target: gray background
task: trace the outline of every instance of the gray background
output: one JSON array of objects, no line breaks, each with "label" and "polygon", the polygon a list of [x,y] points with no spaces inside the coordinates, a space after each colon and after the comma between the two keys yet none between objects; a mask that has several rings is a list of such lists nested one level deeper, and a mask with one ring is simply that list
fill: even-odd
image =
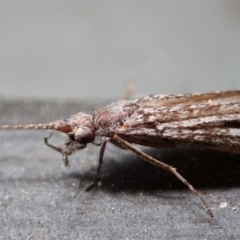
[{"label": "gray background", "polygon": [[51,99],[116,99],[123,95],[127,80],[134,79],[138,94],[194,92],[240,88],[240,5],[238,1],[143,1],[139,2],[133,1],[95,1],[89,2],[67,1],[55,2],[6,1],[0,3],[0,96],[7,98],[36,99],[46,100]]}]

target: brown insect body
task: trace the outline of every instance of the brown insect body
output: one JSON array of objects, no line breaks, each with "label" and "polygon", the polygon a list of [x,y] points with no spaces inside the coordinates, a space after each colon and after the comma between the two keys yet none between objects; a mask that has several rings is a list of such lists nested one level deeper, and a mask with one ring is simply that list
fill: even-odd
[{"label": "brown insect body", "polygon": [[46,145],[61,153],[65,164],[68,165],[68,155],[86,147],[88,143],[93,143],[96,137],[102,140],[99,158],[99,164],[96,177],[91,185],[86,189],[88,190],[95,184],[102,164],[105,147],[107,142],[109,142],[119,147],[130,150],[145,160],[172,173],[179,179],[194,193],[198,196],[207,209],[211,217],[213,217],[212,213],[201,194],[196,190],[172,167],[159,161],[144,153],[132,145],[132,143],[147,146],[160,148],[163,147],[173,147],[178,144],[197,145],[224,151],[240,153],[240,91],[211,92],[203,94],[173,95],[153,95],[130,101],[122,100],[102,108],[93,113],[88,114],[81,112],[66,120],[59,120],[48,124],[24,125],[1,125],[0,129],[51,129],[65,133],[69,136],[69,140],[61,147],[57,147],[48,143],[48,138],[44,139]]}]

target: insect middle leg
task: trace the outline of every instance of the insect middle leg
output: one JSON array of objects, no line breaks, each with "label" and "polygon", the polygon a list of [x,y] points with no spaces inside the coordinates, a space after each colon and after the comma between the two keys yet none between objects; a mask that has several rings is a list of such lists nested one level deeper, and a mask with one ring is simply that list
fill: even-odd
[{"label": "insect middle leg", "polygon": [[91,189],[97,185],[97,181],[99,176],[100,170],[103,162],[103,158],[106,145],[106,143],[108,142],[104,141],[101,146],[99,156],[99,164],[97,170],[97,172],[94,178],[93,179],[92,183],[88,185],[85,189],[87,191],[91,190]]}]

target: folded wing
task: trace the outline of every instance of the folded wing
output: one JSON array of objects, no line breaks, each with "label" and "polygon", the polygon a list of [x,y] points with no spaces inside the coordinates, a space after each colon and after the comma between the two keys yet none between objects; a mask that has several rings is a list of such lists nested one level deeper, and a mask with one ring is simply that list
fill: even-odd
[{"label": "folded wing", "polygon": [[240,91],[226,91],[224,92],[213,92],[202,94],[174,95],[152,95],[132,102],[140,107],[125,121],[123,126],[119,127],[116,131],[117,134],[129,142],[147,146],[156,147],[173,146],[177,144],[199,145],[209,147],[220,150],[232,152],[240,152]]}]

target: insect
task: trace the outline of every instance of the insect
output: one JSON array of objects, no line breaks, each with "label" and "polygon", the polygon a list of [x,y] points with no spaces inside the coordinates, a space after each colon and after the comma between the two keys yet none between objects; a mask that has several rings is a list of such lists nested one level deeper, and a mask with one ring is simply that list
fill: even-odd
[{"label": "insect", "polygon": [[190,94],[168,95],[152,95],[130,101],[122,100],[103,107],[96,111],[91,113],[80,112],[68,119],[64,120],[58,120],[50,123],[42,124],[20,125],[0,125],[0,130],[15,129],[13,130],[49,129],[62,132],[68,135],[68,140],[61,148],[48,143],[50,136],[43,139],[46,145],[62,154],[64,164],[69,166],[68,156],[77,151],[85,148],[89,142],[95,144],[95,138],[100,139],[100,144],[99,163],[96,175],[91,184],[86,190],[89,190],[96,184],[103,161],[103,157],[106,145],[108,142],[117,146],[123,149],[128,149],[146,161],[150,163],[166,170],[174,175],[188,187],[202,202],[211,217],[214,216],[203,197],[191,184],[179,174],[175,168],[160,161],[148,155],[132,144],[142,145],[155,148],[168,147],[174,147],[177,145],[190,145],[201,146],[217,150],[236,153],[240,153],[240,90]]}]

